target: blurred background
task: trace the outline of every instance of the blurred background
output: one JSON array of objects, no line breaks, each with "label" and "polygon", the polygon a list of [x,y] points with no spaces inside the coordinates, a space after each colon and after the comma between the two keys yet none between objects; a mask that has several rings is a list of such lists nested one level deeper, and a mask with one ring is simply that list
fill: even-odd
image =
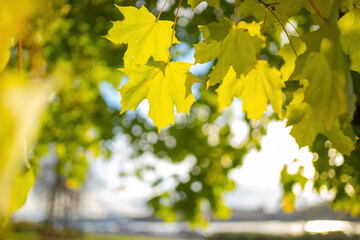
[{"label": "blurred background", "polygon": [[[264,118],[257,122],[247,120],[242,111],[241,101],[236,99],[229,108],[219,112],[215,88],[206,89],[207,75],[214,63],[192,65],[191,70],[202,82],[194,84],[192,89],[197,101],[192,107],[190,115],[176,114],[176,124],[158,132],[147,115],[148,103],[144,100],[136,111],[119,114],[121,97],[117,90],[129,80],[115,69],[123,67],[123,56],[127,45],[116,45],[104,38],[114,21],[120,21],[124,18],[114,5],[140,7],[144,5],[157,16],[165,0],[50,0],[14,0],[0,2],[0,90],[0,157],[0,222],[2,226],[1,239],[181,239],[358,239],[360,228],[357,215],[360,208],[356,194],[358,186],[347,173],[358,173],[356,163],[344,164],[344,157],[331,148],[331,143],[319,137],[319,145],[327,160],[325,165],[316,166],[320,154],[313,154],[317,149],[300,148],[289,134],[290,128],[269,109]],[[222,16],[234,18],[234,0],[221,1],[221,9],[215,9],[202,2],[193,10],[184,0],[179,12],[176,34],[181,43],[174,46],[172,60],[194,63],[194,44],[202,39],[197,26],[215,21]],[[279,24],[270,22],[271,26],[266,31],[269,45],[261,54],[261,59],[267,59],[272,66],[280,67],[284,62],[277,53],[282,46],[289,47],[285,33]],[[284,27],[290,34],[297,35],[292,25],[302,34],[317,28],[312,23],[310,14],[304,9]],[[249,1],[240,1],[240,13],[244,21],[260,20],[264,17],[261,5],[252,6]],[[169,0],[160,18],[172,21],[175,17],[176,5],[174,0]],[[334,186],[341,186],[344,191],[334,191]],[[284,91],[293,87],[290,82]]]}]

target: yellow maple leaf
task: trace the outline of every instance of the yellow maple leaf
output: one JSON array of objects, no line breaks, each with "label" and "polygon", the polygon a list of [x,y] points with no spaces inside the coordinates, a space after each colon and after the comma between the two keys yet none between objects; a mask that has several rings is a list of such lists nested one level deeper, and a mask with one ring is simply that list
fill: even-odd
[{"label": "yellow maple leaf", "polygon": [[[169,49],[171,42],[172,31],[171,27],[175,24],[171,21],[167,21],[159,20],[143,6],[139,9],[135,7],[122,7],[115,5],[124,16],[124,20],[113,22],[113,27],[110,29],[106,38],[117,44],[128,44],[127,50],[124,56],[124,63],[125,67],[129,67],[135,64],[146,64],[151,56],[156,61],[166,61],[169,54],[168,48]],[[173,42],[174,43],[179,43],[175,36]]]},{"label": "yellow maple leaf", "polygon": [[249,119],[260,119],[265,111],[267,110],[267,104],[269,101],[275,112],[281,119],[282,115],[283,96],[282,89],[285,85],[281,77],[281,73],[276,69],[269,66],[267,61],[259,60],[256,64],[254,69],[253,69],[245,76],[243,75],[239,78],[236,77],[236,73],[232,67],[230,69],[217,91],[218,92],[219,110],[230,105],[234,97],[240,97],[243,102],[243,111],[246,112]]},{"label": "yellow maple leaf", "polygon": [[158,127],[159,131],[170,124],[174,124],[174,103],[178,113],[189,113],[190,108],[195,99],[191,92],[191,87],[193,83],[198,81],[194,75],[188,72],[191,65],[190,63],[178,62],[172,62],[168,63],[156,61],[148,65],[137,65],[119,70],[129,76],[129,82],[124,85],[120,90],[122,98],[121,102],[122,108],[121,113],[122,113],[130,109],[134,111],[142,100],[148,99],[150,107],[148,116],[154,121],[154,125]]}]

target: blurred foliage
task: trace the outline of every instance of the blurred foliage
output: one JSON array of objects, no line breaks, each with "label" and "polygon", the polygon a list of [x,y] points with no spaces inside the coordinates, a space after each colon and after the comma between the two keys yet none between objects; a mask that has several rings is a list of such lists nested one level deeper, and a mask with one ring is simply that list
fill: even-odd
[{"label": "blurred foliage", "polygon": [[[135,156],[149,151],[160,157],[176,163],[188,160],[192,165],[187,177],[175,175],[170,177],[175,184],[174,188],[155,197],[148,203],[157,215],[168,221],[181,220],[191,221],[195,224],[205,225],[210,218],[228,218],[231,214],[230,210],[223,203],[222,196],[224,192],[233,190],[236,183],[227,176],[230,172],[241,165],[246,154],[253,149],[259,150],[261,137],[266,133],[266,118],[256,125],[251,121],[247,121],[248,130],[244,129],[246,137],[241,143],[231,143],[235,136],[229,125],[240,118],[229,113],[219,114],[217,110],[216,94],[208,90],[202,89],[200,99],[191,109],[190,117],[179,115],[175,125],[163,131],[157,136],[155,127],[141,127],[145,120],[136,117],[131,121],[126,120],[120,123],[123,128],[124,133],[129,135],[130,139],[135,147]],[[164,181],[170,180],[159,178],[153,184],[154,189]]]},{"label": "blurred foliage", "polygon": [[35,81],[31,78],[28,80],[20,74],[16,74],[12,69],[5,69],[11,54],[10,48],[12,44],[12,39],[16,38],[26,25],[28,20],[36,13],[39,2],[36,5],[26,1],[18,0],[20,1],[0,2],[0,31],[2,32],[0,38],[0,116],[1,120],[0,131],[0,196],[0,229],[6,223],[10,214],[22,206],[34,181],[34,177],[27,157],[28,149],[32,147],[39,120],[48,103],[49,98],[53,91],[53,84],[50,80],[46,82]]}]

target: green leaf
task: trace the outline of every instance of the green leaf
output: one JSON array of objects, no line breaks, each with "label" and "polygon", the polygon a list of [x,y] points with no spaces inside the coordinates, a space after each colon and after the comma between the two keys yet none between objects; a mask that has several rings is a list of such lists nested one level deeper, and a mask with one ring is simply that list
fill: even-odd
[{"label": "green leaf", "polygon": [[315,113],[311,108],[308,103],[304,102],[304,95],[305,91],[302,87],[294,93],[294,97],[292,101],[287,108],[287,126],[293,125],[290,133],[295,139],[299,146],[300,147],[311,146],[315,140],[318,134],[323,134],[333,143],[333,147],[342,153],[346,155],[350,155],[350,152],[355,149],[354,147],[354,143],[350,137],[346,136],[340,128],[338,121],[333,125],[329,131],[326,130],[324,123],[315,118]]},{"label": "green leaf", "polygon": [[[257,53],[265,46],[265,39],[260,32],[261,25],[255,22],[249,23],[241,22],[237,25],[229,19],[223,18],[220,23],[214,23],[201,27],[200,29],[203,34],[205,44],[196,45],[196,51],[205,52],[204,48],[208,49],[213,48],[215,49],[211,55],[212,57],[217,56],[218,61],[209,77],[208,86],[212,86],[221,82],[229,70],[232,65],[238,77],[243,74],[246,75],[255,65]],[[227,26],[231,23],[231,28],[226,36],[224,36],[228,28],[224,28],[220,33],[219,37],[215,38],[217,29],[220,29],[223,25]],[[201,62],[205,59],[197,57],[199,58],[195,62]],[[195,56],[199,56],[198,52]],[[207,57],[206,60],[210,60]]]},{"label": "green leaf", "polygon": [[308,103],[304,102],[304,92],[305,92],[303,88],[297,90],[294,94],[292,101],[287,108],[287,112],[286,119],[287,117],[287,122],[286,126],[293,126],[289,134],[294,137],[300,148],[304,146],[311,146],[315,139],[317,135],[321,132],[325,130],[325,129],[321,121],[317,120],[314,116],[311,108]]},{"label": "green leaf", "polygon": [[213,22],[207,25],[203,26],[198,26],[201,32],[205,41],[200,42],[194,45],[195,47],[195,63],[205,63],[214,60],[219,55],[220,49],[221,44],[229,33],[231,29],[233,24],[231,20],[227,18],[221,17],[223,18],[219,18],[219,22]]},{"label": "green leaf", "polygon": [[338,22],[339,29],[340,33],[340,39],[344,50],[346,54],[350,56],[351,62],[351,68],[352,70],[360,72],[360,50],[359,46],[360,38],[360,8],[357,4],[353,9],[344,15]]},{"label": "green leaf", "polygon": [[265,8],[257,1],[249,0],[245,0],[239,4],[239,15],[247,17],[252,16],[258,21],[262,21],[264,19],[265,13]]},{"label": "green leaf", "polygon": [[[143,6],[139,10],[135,7],[122,7],[115,5],[124,16],[124,20],[113,22],[113,27],[110,29],[106,38],[117,44],[128,44],[128,48],[124,56],[124,61],[125,67],[129,67],[135,64],[146,64],[151,56],[156,61],[166,61],[169,54],[168,48],[169,49],[171,41],[173,21],[167,21],[159,20]],[[179,43],[175,36],[173,43]]]},{"label": "green leaf", "polygon": [[[307,2],[307,0],[279,0],[275,6],[275,13],[278,13],[278,16],[281,21],[284,21],[291,17],[296,15],[301,9],[305,7],[305,5]],[[269,4],[274,3],[274,1],[268,0],[267,3]]]},{"label": "green leaf", "polygon": [[327,132],[322,133],[332,142],[332,146],[345,155],[350,156],[351,151],[355,150],[354,143],[350,137],[346,136],[342,130],[341,131],[340,127],[338,123],[336,124],[334,124],[332,128]]},{"label": "green leaf", "polygon": [[[305,7],[307,0],[280,0],[276,1],[272,0],[267,0],[263,1],[267,4],[277,3],[271,6],[274,12],[281,22],[285,21],[289,18],[296,15],[301,9]],[[265,16],[265,7],[257,1],[251,0],[246,0],[240,3],[239,12],[240,16],[246,16],[244,17],[252,16],[258,21],[263,21]],[[267,23],[273,23],[278,21],[273,15],[272,13],[268,11],[267,16]]]},{"label": "green leaf", "polygon": [[[278,55],[282,57],[284,59],[284,63],[281,67],[280,70],[282,74],[283,80],[286,81],[289,79],[295,68],[295,62],[297,58],[293,49],[289,43],[285,45],[279,50]],[[300,40],[300,38],[295,37],[291,37],[291,41],[295,49],[297,55],[300,55],[304,53],[306,49],[306,47],[305,43]]]},{"label": "green leaf", "polygon": [[297,80],[305,79],[309,81],[309,86],[306,91],[305,96],[305,100],[311,107],[316,114],[316,118],[324,122],[328,131],[338,117],[348,111],[348,95],[346,91],[346,85],[349,79],[349,65],[346,57],[339,42],[338,37],[337,26],[327,23],[318,30],[303,37],[308,50],[295,61],[296,66],[293,74],[290,78]]},{"label": "green leaf", "polygon": [[205,1],[209,4],[207,5],[214,7],[218,9],[220,8],[220,0],[188,0],[188,4],[192,7],[192,10],[194,10],[196,6],[200,4],[201,2]]},{"label": "green leaf", "polygon": [[341,8],[343,11],[348,10],[352,10],[354,7],[354,3],[359,2],[358,0],[342,0],[340,4]]},{"label": "green leaf", "polygon": [[[312,0],[312,2],[315,7],[321,15],[323,17],[327,19],[328,19],[332,11],[334,3],[334,0]],[[306,9],[312,14],[313,22],[314,24],[318,25],[322,25],[324,22],[324,20],[320,18],[313,6],[307,1],[306,2]]]},{"label": "green leaf", "polygon": [[255,66],[255,68],[248,73],[245,77],[237,78],[235,71],[231,68],[218,89],[219,110],[229,105],[234,97],[240,97],[243,101],[243,111],[247,113],[247,118],[259,120],[267,109],[267,104],[269,101],[274,110],[281,119],[282,113],[283,96],[282,89],[284,84],[281,78],[281,73],[276,69],[269,66],[267,61],[259,60]]},{"label": "green leaf", "polygon": [[130,68],[118,69],[129,76],[129,82],[124,85],[120,90],[122,98],[121,102],[122,108],[121,113],[122,113],[130,109],[134,111],[137,107],[139,103],[145,99],[149,100],[150,108],[148,116],[154,121],[154,125],[158,127],[159,131],[170,124],[174,124],[174,103],[176,106],[178,113],[188,113],[192,104],[195,100],[190,89],[193,83],[198,81],[195,76],[188,72],[191,65],[192,64],[180,62],[172,62],[168,63],[162,62],[154,62],[149,65],[136,65]]}]

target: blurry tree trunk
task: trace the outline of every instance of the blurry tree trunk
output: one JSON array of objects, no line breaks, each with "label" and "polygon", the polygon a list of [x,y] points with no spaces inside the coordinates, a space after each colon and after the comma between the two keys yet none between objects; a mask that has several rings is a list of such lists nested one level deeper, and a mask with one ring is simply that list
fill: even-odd
[{"label": "blurry tree trunk", "polygon": [[66,233],[70,233],[76,231],[76,220],[79,213],[77,210],[79,206],[80,202],[80,192],[69,188],[66,184],[66,179],[62,176],[56,170],[61,162],[57,160],[54,166],[53,171],[55,175],[55,179],[52,183],[48,185],[48,207],[47,218],[45,222],[46,226],[44,234],[54,236],[58,234],[55,228],[57,227]]}]

